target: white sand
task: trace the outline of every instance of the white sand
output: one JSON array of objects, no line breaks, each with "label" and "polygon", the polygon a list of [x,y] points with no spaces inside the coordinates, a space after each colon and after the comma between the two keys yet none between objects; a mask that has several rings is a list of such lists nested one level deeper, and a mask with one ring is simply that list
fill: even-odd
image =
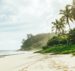
[{"label": "white sand", "polygon": [[0,58],[0,71],[75,71],[75,57],[71,55],[49,55],[51,54],[46,55],[38,54],[34,54],[33,52],[29,52],[25,54],[15,55],[9,56],[2,58]]}]

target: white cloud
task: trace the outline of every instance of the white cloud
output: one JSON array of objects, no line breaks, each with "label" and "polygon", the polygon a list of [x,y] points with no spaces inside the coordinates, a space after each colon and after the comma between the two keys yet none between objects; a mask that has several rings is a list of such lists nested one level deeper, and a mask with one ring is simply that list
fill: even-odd
[{"label": "white cloud", "polygon": [[27,36],[25,35],[29,33],[35,34],[43,32],[43,33],[46,32],[50,32],[51,22],[52,20],[53,22],[54,18],[56,18],[60,9],[64,7],[66,4],[71,3],[72,0],[56,0],[58,1],[54,0],[0,0],[1,1],[0,4],[0,35],[1,33],[0,38],[0,49],[16,49],[20,47],[22,39]]}]

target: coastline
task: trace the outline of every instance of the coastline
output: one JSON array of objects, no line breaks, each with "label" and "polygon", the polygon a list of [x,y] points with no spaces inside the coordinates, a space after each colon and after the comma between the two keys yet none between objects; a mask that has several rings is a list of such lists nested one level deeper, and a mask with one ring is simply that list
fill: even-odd
[{"label": "coastline", "polygon": [[27,52],[23,54],[15,55],[8,56],[1,58],[0,59],[0,71],[75,71],[75,57],[71,55],[55,55],[47,54],[45,55],[37,53],[33,53],[32,51],[28,52]]}]

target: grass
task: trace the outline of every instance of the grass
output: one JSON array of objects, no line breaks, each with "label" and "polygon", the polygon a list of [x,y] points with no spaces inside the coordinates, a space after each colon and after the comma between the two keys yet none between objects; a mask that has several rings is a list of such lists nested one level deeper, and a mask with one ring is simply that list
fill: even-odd
[{"label": "grass", "polygon": [[37,52],[43,53],[47,53],[60,54],[71,54],[71,52],[74,56],[75,54],[75,45],[68,46],[66,45],[56,45],[58,46],[48,47],[48,48],[44,50],[44,49],[40,51]]}]

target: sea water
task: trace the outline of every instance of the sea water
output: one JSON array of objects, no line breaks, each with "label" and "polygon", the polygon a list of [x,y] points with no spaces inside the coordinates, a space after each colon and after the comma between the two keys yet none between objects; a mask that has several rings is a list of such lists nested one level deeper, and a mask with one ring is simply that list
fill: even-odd
[{"label": "sea water", "polygon": [[26,53],[25,51],[21,51],[11,50],[0,50],[0,57],[8,56],[12,55],[16,55]]}]

